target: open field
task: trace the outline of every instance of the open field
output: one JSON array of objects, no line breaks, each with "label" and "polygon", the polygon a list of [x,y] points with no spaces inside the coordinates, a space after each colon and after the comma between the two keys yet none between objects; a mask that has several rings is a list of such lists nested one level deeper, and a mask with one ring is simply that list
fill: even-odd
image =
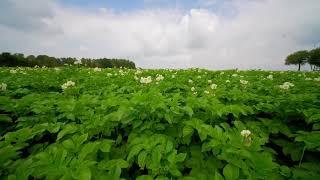
[{"label": "open field", "polygon": [[61,68],[0,68],[0,179],[87,179],[138,179],[143,180],[156,179],[160,180],[169,179],[201,180],[240,179],[320,179],[320,72],[311,72],[229,71],[211,71],[200,69],[178,70],[150,70],[110,69],[65,67]]}]

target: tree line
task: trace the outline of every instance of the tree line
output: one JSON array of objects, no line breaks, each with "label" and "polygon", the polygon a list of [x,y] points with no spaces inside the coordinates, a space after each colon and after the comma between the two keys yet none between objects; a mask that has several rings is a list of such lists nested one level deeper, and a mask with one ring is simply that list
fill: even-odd
[{"label": "tree line", "polygon": [[301,67],[301,65],[303,65],[307,63],[310,65],[311,70],[320,70],[320,47],[318,48],[316,48],[309,51],[305,50],[297,51],[287,56],[285,60],[285,64],[288,65],[298,65],[298,71],[300,71]]},{"label": "tree line", "polygon": [[36,66],[43,67],[41,66],[52,67],[57,67],[66,65],[72,65],[76,64],[79,66],[91,67],[108,68],[118,68],[122,67],[134,69],[135,68],[135,63],[131,61],[124,59],[114,59],[102,58],[96,59],[86,58],[82,58],[79,60],[76,58],[71,57],[61,58],[52,57],[47,55],[40,55],[36,56],[32,55],[26,56],[25,55],[20,53],[16,53],[12,54],[8,52],[4,52],[0,54],[0,66],[11,67],[15,67],[19,66],[24,67],[32,67]]}]

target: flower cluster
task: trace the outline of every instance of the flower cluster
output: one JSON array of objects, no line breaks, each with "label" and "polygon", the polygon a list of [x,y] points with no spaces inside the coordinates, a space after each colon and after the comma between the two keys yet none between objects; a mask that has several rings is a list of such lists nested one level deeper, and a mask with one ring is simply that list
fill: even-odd
[{"label": "flower cluster", "polygon": [[151,83],[152,81],[152,80],[151,76],[147,76],[149,77],[141,77],[140,79],[140,83],[145,84]]},{"label": "flower cluster", "polygon": [[246,137],[246,138],[250,136],[251,135],[251,131],[249,130],[242,130],[241,132],[241,136]]},{"label": "flower cluster", "polygon": [[96,72],[101,72],[101,68],[95,67],[94,70]]},{"label": "flower cluster", "polygon": [[6,91],[7,88],[7,84],[3,83],[1,83],[0,86],[0,90],[2,91]]},{"label": "flower cluster", "polygon": [[232,74],[232,77],[237,77],[239,75],[237,74]]},{"label": "flower cluster", "polygon": [[160,81],[164,79],[165,78],[161,75],[157,74],[156,81]]},{"label": "flower cluster", "polygon": [[191,85],[193,82],[193,80],[189,79],[188,81]]},{"label": "flower cluster", "polygon": [[294,86],[294,84],[289,82],[286,82],[281,85],[278,86],[282,89],[287,90],[289,89],[289,88]]},{"label": "flower cluster", "polygon": [[73,63],[76,65],[81,65],[82,63],[82,62],[78,60]]},{"label": "flower cluster", "polygon": [[271,74],[267,76],[267,79],[273,80],[273,74],[272,76]]},{"label": "flower cluster", "polygon": [[247,85],[248,83],[248,81],[244,80],[240,80],[240,83],[243,85]]},{"label": "flower cluster", "polygon": [[313,79],[308,77],[304,79],[307,81],[309,81]]},{"label": "flower cluster", "polygon": [[251,131],[249,130],[242,130],[241,132],[241,136],[243,136],[244,137],[243,144],[248,147],[251,146],[252,142],[251,135]]},{"label": "flower cluster", "polygon": [[12,74],[16,74],[17,72],[17,70],[12,70],[14,69],[10,70],[11,75]]},{"label": "flower cluster", "polygon": [[208,80],[208,83],[211,84],[212,82],[212,80]]},{"label": "flower cluster", "polygon": [[214,90],[215,89],[217,89],[217,84],[211,84],[210,88]]},{"label": "flower cluster", "polygon": [[73,87],[75,86],[75,82],[71,81],[68,81],[62,85],[61,86],[62,89],[64,90],[68,88]]},{"label": "flower cluster", "polygon": [[320,81],[320,77],[316,78],[313,79],[316,81]]}]

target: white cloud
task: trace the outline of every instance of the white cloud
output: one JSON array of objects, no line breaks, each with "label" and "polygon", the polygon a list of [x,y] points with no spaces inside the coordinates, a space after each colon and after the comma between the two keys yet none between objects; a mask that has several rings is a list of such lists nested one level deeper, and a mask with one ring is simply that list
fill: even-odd
[{"label": "white cloud", "polygon": [[[48,9],[49,14],[36,13],[39,9],[28,9],[29,14],[35,14],[28,24],[19,24],[29,28],[28,32],[7,23],[8,19],[0,18],[0,49],[14,52],[18,51],[30,54],[46,54],[58,56],[93,57],[111,57],[128,58],[134,60],[138,66],[150,68],[169,67],[204,67],[213,69],[230,68],[247,68],[280,69],[286,68],[283,64],[283,60],[287,54],[295,50],[310,48],[314,42],[319,42],[320,26],[319,21],[320,13],[320,1],[277,0],[259,1],[246,0],[244,4],[237,1],[229,1],[228,6],[232,5],[239,12],[230,19],[205,9],[192,9],[187,12],[176,10],[146,10],[116,13],[103,7],[94,12],[76,8],[64,7],[60,5],[51,3],[43,5]],[[11,15],[19,14],[20,9],[13,9]]]}]

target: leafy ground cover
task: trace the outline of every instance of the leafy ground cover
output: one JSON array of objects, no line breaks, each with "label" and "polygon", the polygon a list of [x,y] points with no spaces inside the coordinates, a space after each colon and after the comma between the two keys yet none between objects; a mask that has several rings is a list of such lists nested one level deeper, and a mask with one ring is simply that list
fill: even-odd
[{"label": "leafy ground cover", "polygon": [[210,71],[202,69],[176,70],[145,70],[111,69],[65,67],[63,68],[0,68],[0,179],[133,179],[144,180],[155,179],[159,180],[172,179],[192,180],[253,179],[320,179],[320,72],[299,72],[243,71],[230,70],[226,71]]}]

